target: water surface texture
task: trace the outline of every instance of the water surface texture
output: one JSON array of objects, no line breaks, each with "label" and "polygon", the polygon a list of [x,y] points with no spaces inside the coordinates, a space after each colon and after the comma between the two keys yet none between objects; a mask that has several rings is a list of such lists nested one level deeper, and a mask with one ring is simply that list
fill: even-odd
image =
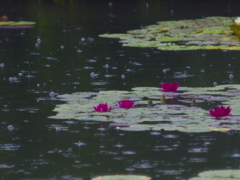
[{"label": "water surface texture", "polygon": [[47,117],[56,114],[52,111],[57,104],[64,103],[58,99],[57,95],[76,92],[97,92],[101,90],[129,90],[133,87],[145,86],[158,87],[161,82],[179,81],[182,86],[197,87],[210,87],[217,84],[240,84],[240,51],[209,50],[187,51],[163,51],[150,48],[134,48],[124,47],[115,39],[104,39],[97,35],[105,33],[124,33],[129,30],[137,29],[153,24],[158,21],[202,18],[209,16],[225,16],[232,17],[239,16],[240,1],[234,0],[191,1],[187,0],[134,0],[130,1],[126,0],[47,0],[12,1],[2,0],[0,7],[0,16],[7,15],[11,21],[33,21],[37,24],[32,28],[0,28],[0,125],[0,179],[66,179],[89,180],[94,176],[116,174],[135,174],[148,176],[155,180],[159,179],[174,180],[184,180],[197,175],[200,171],[219,169],[239,169],[240,159],[239,141],[240,135],[239,131],[202,133],[182,133],[175,131],[161,131],[129,132],[121,131],[105,122],[80,122],[73,119],[65,120],[48,119]]}]

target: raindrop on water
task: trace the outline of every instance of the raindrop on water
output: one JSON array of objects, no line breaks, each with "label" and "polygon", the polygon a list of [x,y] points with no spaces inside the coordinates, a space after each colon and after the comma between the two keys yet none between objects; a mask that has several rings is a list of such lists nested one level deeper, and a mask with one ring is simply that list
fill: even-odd
[{"label": "raindrop on water", "polygon": [[50,97],[54,97],[55,96],[59,94],[57,93],[55,93],[51,91],[49,94]]},{"label": "raindrop on water", "polygon": [[12,125],[8,125],[10,126],[7,126],[7,129],[10,131],[14,130],[14,127]]},{"label": "raindrop on water", "polygon": [[233,73],[232,75],[231,73],[229,76],[230,79],[233,79],[234,77]]},{"label": "raindrop on water", "polygon": [[84,36],[83,38],[82,36],[81,41],[84,42],[85,40]]},{"label": "raindrop on water", "polygon": [[18,78],[14,77],[9,77],[9,81],[11,82],[15,82],[18,81]]},{"label": "raindrop on water", "polygon": [[164,74],[168,72],[167,71],[171,70],[169,69],[163,69],[163,72]]},{"label": "raindrop on water", "polygon": [[41,43],[41,39],[39,37],[37,40],[37,43]]},{"label": "raindrop on water", "polygon": [[149,3],[146,3],[146,9],[150,8],[149,7]]},{"label": "raindrop on water", "polygon": [[107,64],[103,66],[104,68],[108,69],[110,66]]},{"label": "raindrop on water", "polygon": [[93,72],[91,72],[90,75],[91,77],[95,77],[99,75],[100,74],[97,74]]},{"label": "raindrop on water", "polygon": [[79,147],[87,144],[85,143],[80,141],[76,143],[73,144],[75,144]]}]

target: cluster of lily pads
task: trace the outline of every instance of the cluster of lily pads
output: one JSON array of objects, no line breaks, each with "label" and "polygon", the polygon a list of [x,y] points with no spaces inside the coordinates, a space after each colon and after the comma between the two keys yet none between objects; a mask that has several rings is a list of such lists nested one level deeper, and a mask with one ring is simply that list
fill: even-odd
[{"label": "cluster of lily pads", "polygon": [[[122,130],[129,131],[145,131],[149,130],[158,131],[164,130],[169,131],[194,132],[227,131],[232,130],[240,130],[240,106],[240,85],[234,84],[224,85],[220,85],[213,87],[179,87],[179,83],[174,82],[172,83],[162,83],[161,88],[157,87],[135,87],[130,91],[111,91],[89,92],[78,92],[71,94],[66,94],[57,96],[62,100],[67,102],[64,104],[57,105],[54,111],[59,113],[49,118],[60,119],[74,119],[84,121],[90,121],[109,122],[111,126],[117,127]],[[213,109],[209,111],[212,107]]]},{"label": "cluster of lily pads", "polygon": [[239,23],[239,18],[231,17],[208,17],[201,19],[190,20],[168,21],[160,21],[153,25],[147,26],[142,29],[130,30],[125,33],[110,34],[108,33],[99,35],[100,37],[109,38],[118,38],[121,40],[119,42],[128,47],[151,47],[156,48],[162,50],[188,50],[211,49],[236,50],[240,50],[239,41],[240,32]]},{"label": "cluster of lily pads", "polygon": [[[221,107],[214,107],[214,109],[209,111],[211,116],[219,118],[218,117],[228,116],[232,114],[230,114],[231,110],[230,106],[229,106],[225,108],[224,106],[219,106]],[[159,85],[162,87],[162,92],[176,92],[176,91],[180,85],[179,84],[178,82],[170,82],[172,83],[166,82],[168,83],[163,83]],[[111,106],[109,107],[107,103],[101,103],[94,107],[93,107],[96,112],[110,112],[112,108]],[[119,102],[118,101],[118,106],[121,108],[129,109],[134,107],[134,101],[128,100],[123,100]],[[165,96],[163,96],[163,100],[165,100]]]}]

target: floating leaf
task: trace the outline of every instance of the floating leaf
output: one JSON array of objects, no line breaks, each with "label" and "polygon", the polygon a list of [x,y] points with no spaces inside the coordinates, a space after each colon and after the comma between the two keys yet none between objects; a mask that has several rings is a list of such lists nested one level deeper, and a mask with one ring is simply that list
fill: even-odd
[{"label": "floating leaf", "polygon": [[[228,85],[221,85],[213,87],[180,87],[179,92],[173,93],[160,91],[160,88],[152,87],[136,87],[129,91],[102,91],[98,93],[82,92],[57,96],[62,100],[67,102],[64,104],[57,105],[53,111],[58,113],[56,115],[48,118],[61,119],[74,119],[84,121],[94,121],[109,122],[119,124],[121,130],[130,131],[165,130],[165,131],[198,132],[221,131],[240,130],[240,85],[236,84],[232,84]],[[203,104],[210,103],[224,104],[232,108],[232,116],[215,118],[209,115],[209,110],[214,107],[204,108]],[[106,112],[98,113],[94,111],[93,107],[100,103],[108,103],[112,108],[111,112]],[[127,109],[118,107],[117,103],[125,98],[135,102],[134,108]],[[161,97],[165,97],[166,105],[161,103]],[[197,104],[195,106],[191,106],[192,100],[196,100]],[[151,105],[149,105],[149,101],[152,101]],[[125,127],[121,127],[122,123]]]},{"label": "floating leaf", "polygon": [[227,180],[240,179],[240,170],[236,169],[230,169],[226,170],[214,170],[202,172],[198,174],[198,177],[194,177],[189,179],[190,180]]},{"label": "floating leaf", "polygon": [[17,28],[30,28],[34,27],[35,23],[36,22],[28,21],[16,21],[18,22],[14,21],[0,21],[0,28],[6,28],[4,29],[12,28],[10,29]]},{"label": "floating leaf", "polygon": [[[239,41],[238,37],[239,35],[240,29],[238,25],[232,25],[234,18],[226,17],[209,17],[202,19],[190,20],[168,21],[163,21],[157,22],[157,24],[148,26],[143,29],[131,30],[126,33],[118,34],[103,34],[99,35],[100,37],[111,38],[119,38],[121,43],[123,43],[123,46],[132,47],[154,47],[163,50],[190,50],[209,49],[236,50],[240,50]],[[233,30],[237,36],[232,36]]]},{"label": "floating leaf", "polygon": [[103,176],[100,176],[92,178],[91,180],[151,180],[151,178],[147,176],[135,175],[107,175]]}]

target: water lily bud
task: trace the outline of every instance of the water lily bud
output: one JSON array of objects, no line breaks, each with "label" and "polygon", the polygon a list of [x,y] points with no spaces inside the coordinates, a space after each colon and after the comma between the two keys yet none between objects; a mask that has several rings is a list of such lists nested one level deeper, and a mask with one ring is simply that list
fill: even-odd
[{"label": "water lily bud", "polygon": [[152,100],[149,100],[148,102],[148,106],[150,106],[150,108],[153,104]]},{"label": "water lily bud", "polygon": [[192,99],[191,104],[191,106],[196,106],[196,100],[194,99]]},{"label": "water lily bud", "polygon": [[160,99],[161,103],[161,105],[168,104],[166,102],[165,95],[162,95]]}]

